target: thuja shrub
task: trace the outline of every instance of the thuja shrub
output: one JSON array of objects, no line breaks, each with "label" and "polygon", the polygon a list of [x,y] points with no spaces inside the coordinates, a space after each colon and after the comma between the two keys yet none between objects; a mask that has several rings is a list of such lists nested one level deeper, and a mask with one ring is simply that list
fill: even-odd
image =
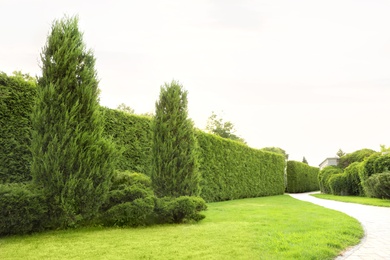
[{"label": "thuja shrub", "polygon": [[26,75],[18,74],[10,76],[0,71],[0,148],[0,183],[17,182],[23,182],[31,180],[30,168],[31,160],[31,153],[29,149],[31,138],[31,128],[30,115],[36,95],[36,81]]},{"label": "thuja shrub", "polygon": [[205,202],[202,198],[193,196],[181,196],[176,198],[168,197],[158,198],[156,201],[155,210],[155,214],[156,222],[161,224],[164,223],[184,223],[197,222],[205,218],[205,215],[200,212],[207,210],[207,206]]},{"label": "thuja shrub", "polygon": [[122,171],[130,171],[143,173],[151,177],[152,149],[152,143],[151,120],[150,118],[143,116],[126,113],[122,111],[107,108],[103,107],[104,121],[104,134],[109,137],[111,137],[116,144],[117,148],[122,151],[122,153],[116,165],[116,169]]},{"label": "thuja shrub", "polygon": [[332,194],[331,189],[329,185],[329,179],[332,175],[337,174],[343,173],[343,171],[341,168],[334,166],[328,166],[326,167],[325,167],[321,170],[320,171],[318,175],[319,187],[320,185],[320,191],[323,193]]},{"label": "thuja shrub", "polygon": [[200,192],[199,184],[201,176],[199,172],[198,153],[198,148],[197,141],[194,134],[194,124],[188,116],[188,105],[187,94],[182,85],[175,81],[170,82],[161,87],[159,99],[156,103],[156,112],[152,122],[153,140],[152,152],[153,158],[152,182],[156,196],[161,197],[198,196]]},{"label": "thuja shrub", "polygon": [[286,191],[291,193],[306,192],[312,191],[319,190],[319,184],[318,180],[319,168],[310,166],[304,163],[295,161],[287,161],[287,184]]},{"label": "thuja shrub", "polygon": [[386,172],[382,173],[379,173],[371,175],[364,183],[366,194],[367,196],[372,197],[386,199],[390,199],[390,172]]},{"label": "thuja shrub", "polygon": [[200,169],[202,176],[201,186],[202,188],[201,197],[208,202],[220,201],[283,194],[285,189],[284,180],[284,174],[285,160],[283,155],[259,150],[251,148],[244,144],[231,140],[225,139],[215,135],[197,131],[196,134],[200,149]]},{"label": "thuja shrub", "polygon": [[19,234],[24,234],[42,230],[46,224],[46,214],[47,210],[45,198],[42,192],[30,184],[14,183],[0,185],[0,236]]},{"label": "thuja shrub", "polygon": [[155,198],[151,183],[150,177],[140,173],[132,173],[128,171],[123,172],[117,172],[112,179],[112,185],[109,192],[107,200],[102,207],[102,213],[100,218],[102,223],[107,226],[140,226],[149,224],[153,216]]},{"label": "thuja shrub", "polygon": [[95,59],[91,51],[86,49],[81,32],[78,30],[78,18],[66,18],[54,22],[41,56],[42,66],[42,77],[38,79],[37,96],[32,112],[32,137],[31,146],[32,156],[31,173],[35,184],[43,188],[50,205],[48,212],[54,228],[73,226],[92,219],[98,214],[99,210],[107,195],[114,170],[117,155],[115,147],[111,141],[103,136],[103,118],[101,114],[98,97],[99,92],[97,74],[95,70]]}]

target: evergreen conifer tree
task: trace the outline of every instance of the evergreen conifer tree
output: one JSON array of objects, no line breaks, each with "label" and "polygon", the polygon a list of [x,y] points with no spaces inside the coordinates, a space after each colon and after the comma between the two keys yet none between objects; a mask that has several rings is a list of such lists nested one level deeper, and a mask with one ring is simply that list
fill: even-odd
[{"label": "evergreen conifer tree", "polygon": [[103,138],[103,119],[99,106],[98,94],[99,94],[97,75],[94,67],[95,59],[91,51],[86,50],[82,35],[78,28],[78,17],[66,18],[53,22],[51,30],[41,54],[42,68],[42,75],[38,81],[37,98],[32,115],[32,143],[31,147],[33,159],[31,170],[33,181],[38,185],[42,187],[48,199],[49,207],[49,221],[54,227],[75,225],[84,220],[87,221],[95,216],[108,193],[116,156],[115,148],[111,141]]},{"label": "evergreen conifer tree", "polygon": [[199,188],[200,174],[198,170],[197,151],[197,143],[195,138],[193,122],[188,117],[187,102],[187,91],[184,91],[182,86],[177,81],[172,81],[171,84],[166,84],[161,87],[159,100],[156,104],[156,113],[153,122],[153,149],[154,169],[152,175],[152,180],[155,192],[158,197],[198,196],[200,191]]}]

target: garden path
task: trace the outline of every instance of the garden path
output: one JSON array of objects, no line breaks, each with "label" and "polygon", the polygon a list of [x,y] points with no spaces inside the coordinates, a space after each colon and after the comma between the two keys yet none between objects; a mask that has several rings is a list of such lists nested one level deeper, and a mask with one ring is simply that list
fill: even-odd
[{"label": "garden path", "polygon": [[352,203],[348,203],[322,199],[319,199],[309,195],[312,193],[302,193],[298,194],[288,194],[297,199],[310,202],[321,206],[339,211],[351,216],[359,221],[362,225],[365,232],[365,236],[358,245],[349,249],[336,258],[336,260],[360,260],[364,259],[375,260],[380,260],[385,259],[390,260],[390,207],[381,207],[364,205]]}]

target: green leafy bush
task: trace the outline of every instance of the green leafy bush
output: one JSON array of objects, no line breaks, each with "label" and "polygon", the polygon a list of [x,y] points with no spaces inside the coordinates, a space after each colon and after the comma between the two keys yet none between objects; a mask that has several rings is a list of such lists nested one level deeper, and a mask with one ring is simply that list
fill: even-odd
[{"label": "green leafy bush", "polygon": [[134,200],[130,202],[126,202],[118,204],[110,208],[110,209],[103,213],[102,217],[102,221],[104,225],[109,226],[140,226],[147,225],[149,220],[153,214],[154,206],[154,201],[153,197],[148,197],[144,198],[139,198]]},{"label": "green leafy bush", "polygon": [[343,196],[348,195],[347,190],[348,190],[347,185],[346,175],[342,173],[338,174],[333,174],[329,177],[328,182],[328,184],[330,188],[331,193],[334,195],[338,195]]},{"label": "green leafy bush", "polygon": [[31,162],[31,153],[29,149],[31,138],[31,126],[30,115],[36,95],[36,81],[18,74],[13,76],[8,76],[4,73],[0,72],[0,148],[0,183],[17,182],[23,182],[31,180],[30,168]]},{"label": "green leafy bush", "polygon": [[206,217],[200,212],[207,209],[207,205],[203,199],[199,197],[189,196],[182,196],[175,198],[168,197],[158,198],[156,201],[155,209],[156,219],[157,223],[177,223],[198,222]]},{"label": "green leafy bush", "polygon": [[344,172],[346,184],[346,194],[352,196],[363,196],[364,194],[363,186],[362,186],[359,174],[362,170],[363,164],[365,163],[361,162],[355,162],[346,167],[344,171]]},{"label": "green leafy bush", "polygon": [[107,210],[112,207],[122,203],[129,202],[133,201],[137,199],[151,197],[155,197],[152,189],[150,177],[140,173],[132,173],[128,171],[123,172],[116,172],[112,179],[112,184],[108,196],[107,201],[103,204],[102,209]]},{"label": "green leafy bush", "polygon": [[42,230],[45,225],[47,208],[46,207],[46,202],[42,192],[36,189],[30,184],[13,183],[11,184],[6,184],[0,185],[0,236],[16,234],[24,234]]},{"label": "green leafy bush", "polygon": [[381,153],[374,153],[368,157],[362,162],[362,166],[359,171],[359,175],[360,181],[364,191],[366,194],[364,182],[372,175],[375,173],[375,162],[381,155]]},{"label": "green leafy bush", "polygon": [[367,196],[372,197],[386,199],[390,199],[390,172],[386,172],[382,173],[379,173],[371,175],[364,183],[364,185]]},{"label": "green leafy bush", "polygon": [[365,148],[364,149],[358,150],[352,153],[350,153],[346,154],[339,159],[339,161],[338,166],[344,169],[346,167],[354,162],[360,162],[364,161],[364,159],[370,156],[375,153],[376,153],[374,150]]},{"label": "green leafy bush", "polygon": [[319,168],[310,166],[304,163],[295,161],[287,161],[287,184],[286,191],[292,193],[307,192],[312,191],[319,190],[319,184],[318,180]]},{"label": "green leafy bush", "polygon": [[342,173],[343,171],[342,169],[335,166],[328,166],[324,168],[319,172],[318,179],[320,187],[320,191],[323,193],[327,193],[328,194],[332,193],[331,189],[329,185],[329,179],[332,175]]},{"label": "green leafy bush", "polygon": [[374,173],[381,173],[390,171],[390,154],[384,154],[377,157],[374,163]]},{"label": "green leafy bush", "polygon": [[107,226],[134,226],[147,225],[150,221],[153,215],[155,197],[152,189],[150,177],[140,173],[132,173],[128,171],[123,172],[116,172],[112,179],[112,185],[108,194],[108,198],[102,207],[101,222]]}]

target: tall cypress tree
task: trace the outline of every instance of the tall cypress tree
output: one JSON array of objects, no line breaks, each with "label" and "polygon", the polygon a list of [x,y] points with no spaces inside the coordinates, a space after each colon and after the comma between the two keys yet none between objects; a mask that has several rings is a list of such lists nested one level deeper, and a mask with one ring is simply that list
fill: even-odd
[{"label": "tall cypress tree", "polygon": [[68,226],[76,224],[80,221],[91,219],[96,215],[108,192],[114,168],[115,149],[112,142],[103,138],[103,119],[99,107],[97,74],[94,67],[95,59],[91,51],[86,49],[81,33],[78,28],[78,17],[66,18],[53,22],[51,30],[41,54],[42,68],[42,77],[38,79],[37,99],[32,115],[32,143],[31,147],[33,158],[31,169],[34,182],[42,187],[46,194],[50,205],[49,216],[53,226]]},{"label": "tall cypress tree", "polygon": [[188,118],[187,99],[187,91],[184,91],[182,86],[178,82],[172,81],[171,84],[166,84],[161,87],[159,100],[156,104],[156,112],[153,123],[153,149],[154,169],[152,175],[152,180],[155,192],[157,196],[162,197],[166,196],[173,197],[177,197],[186,195],[191,196],[195,196],[199,195],[199,187],[200,175],[198,170],[197,151],[197,144],[194,133],[194,127],[192,121]]}]

